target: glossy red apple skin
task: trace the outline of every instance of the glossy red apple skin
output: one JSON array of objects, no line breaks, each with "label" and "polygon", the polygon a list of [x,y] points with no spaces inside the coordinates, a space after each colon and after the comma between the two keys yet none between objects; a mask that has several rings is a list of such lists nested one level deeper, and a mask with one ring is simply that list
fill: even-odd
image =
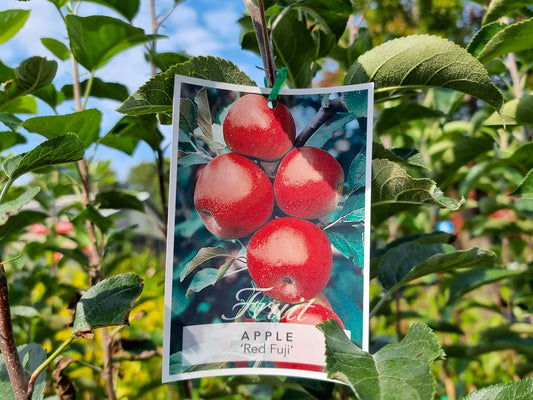
[{"label": "glossy red apple skin", "polygon": [[[313,325],[315,326],[327,320],[332,318],[336,319],[340,326],[344,329],[344,324],[335,312],[329,308],[321,304],[315,303],[301,303],[290,308],[283,316],[280,321],[282,323],[291,323]],[[273,363],[279,368],[299,369],[319,372],[324,371],[324,367],[318,365],[298,363],[288,362],[281,362],[277,361]]]},{"label": "glossy red apple skin", "polygon": [[316,225],[306,220],[290,217],[282,217],[270,221],[253,234],[247,248],[247,261],[248,269],[252,279],[259,288],[268,289],[265,293],[271,297],[286,303],[297,303],[311,299],[322,291],[330,279],[332,267],[332,254],[330,242],[325,233]]},{"label": "glossy red apple skin", "polygon": [[194,205],[207,229],[217,237],[225,239],[241,238],[251,234],[264,224],[271,216],[274,205],[273,187],[271,181],[260,167],[249,159],[241,155],[233,153],[226,153],[216,157],[200,170],[194,193]]},{"label": "glossy red apple skin", "polygon": [[300,147],[290,151],[280,162],[274,183],[274,187],[276,202],[280,209],[288,215],[306,219],[316,219],[328,214],[334,210],[343,195],[344,173],[341,165],[333,156],[323,149],[312,147]]},{"label": "glossy red apple skin", "polygon": [[226,145],[233,151],[251,157],[267,161],[278,160],[292,148],[296,132],[294,120],[288,108],[279,101],[275,108],[270,108],[267,98],[259,94],[246,94],[238,99],[231,105],[223,123],[223,132]]}]

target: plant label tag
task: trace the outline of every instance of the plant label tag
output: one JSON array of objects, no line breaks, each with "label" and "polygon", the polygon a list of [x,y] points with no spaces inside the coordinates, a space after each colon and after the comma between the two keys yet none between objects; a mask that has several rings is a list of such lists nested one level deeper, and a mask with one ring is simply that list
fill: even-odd
[{"label": "plant label tag", "polygon": [[364,350],[368,348],[369,249],[373,84],[323,88],[282,90],[275,99],[269,98],[269,89],[210,81],[176,75],[175,79],[165,289],[165,314],[163,364],[163,382],[226,375],[278,375],[327,380],[326,343],[320,324],[328,320],[334,320],[353,343]]}]

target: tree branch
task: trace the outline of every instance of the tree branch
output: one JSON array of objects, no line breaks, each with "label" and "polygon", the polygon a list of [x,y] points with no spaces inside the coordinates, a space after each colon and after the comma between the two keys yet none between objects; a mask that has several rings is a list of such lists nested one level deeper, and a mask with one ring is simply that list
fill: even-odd
[{"label": "tree branch", "polygon": [[243,0],[250,13],[257,39],[263,64],[265,70],[267,86],[271,88],[274,84],[276,79],[276,69],[271,41],[270,34],[266,26],[266,18],[264,10],[264,4],[263,0],[258,0],[259,7],[253,4],[252,0]]},{"label": "tree branch", "polygon": [[28,387],[28,382],[19,356],[14,338],[13,331],[8,294],[8,285],[5,270],[2,260],[0,258],[0,350],[4,356],[4,360],[14,393],[17,400],[25,400]]},{"label": "tree branch", "polygon": [[331,100],[326,104],[322,105],[318,111],[308,124],[296,138],[294,143],[294,147],[300,147],[304,146],[307,141],[318,129],[334,115],[340,112],[346,112],[347,110],[343,97],[339,97]]}]

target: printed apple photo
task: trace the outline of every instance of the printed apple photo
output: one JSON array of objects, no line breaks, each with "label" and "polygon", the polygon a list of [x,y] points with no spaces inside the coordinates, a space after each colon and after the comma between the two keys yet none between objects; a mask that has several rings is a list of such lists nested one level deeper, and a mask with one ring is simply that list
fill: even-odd
[{"label": "printed apple photo", "polygon": [[366,351],[368,346],[369,250],[369,233],[373,91],[372,84],[306,89],[282,89],[276,96],[268,89],[209,81],[176,75],[174,100],[165,293],[165,319],[163,361],[163,382],[222,375],[269,375],[327,380],[324,333],[316,326],[327,320],[334,319],[354,344]]}]

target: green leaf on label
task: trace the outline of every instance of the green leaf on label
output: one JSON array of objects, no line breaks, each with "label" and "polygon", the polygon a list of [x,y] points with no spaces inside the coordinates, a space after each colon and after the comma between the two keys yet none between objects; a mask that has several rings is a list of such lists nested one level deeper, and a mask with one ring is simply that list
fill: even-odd
[{"label": "green leaf on label", "polygon": [[0,225],[5,224],[9,216],[17,212],[25,205],[34,198],[39,191],[40,191],[40,187],[34,187],[29,189],[17,198],[13,200],[7,201],[0,204]]},{"label": "green leaf on label", "polygon": [[56,39],[52,38],[41,38],[41,43],[53,54],[58,58],[64,61],[70,59],[70,51],[68,47],[63,43]]},{"label": "green leaf on label", "polygon": [[152,41],[160,36],[146,35],[142,29],[133,26],[121,20],[106,16],[96,16],[81,17],[73,15],[66,15],[66,21],[67,29],[71,50],[76,60],[89,71],[94,71],[104,66],[109,60],[122,51],[137,45]]},{"label": "green leaf on label", "polygon": [[533,169],[531,169],[524,178],[515,190],[511,194],[511,196],[515,196],[524,199],[533,200]]},{"label": "green leaf on label", "polygon": [[101,327],[119,325],[129,325],[129,313],[135,301],[140,295],[143,289],[144,283],[141,277],[132,273],[126,273],[111,277],[102,281],[88,289],[86,293],[81,297],[76,306],[76,311],[73,326],[73,334],[76,336],[83,336],[90,333],[94,329]]},{"label": "green leaf on label", "polygon": [[7,42],[10,39],[23,27],[30,14],[30,10],[13,9],[0,12],[0,44]]},{"label": "green leaf on label", "polygon": [[202,56],[192,58],[186,62],[177,64],[158,74],[149,80],[127,99],[117,110],[125,114],[134,115],[158,113],[172,114],[175,75],[181,75],[220,82],[239,84],[252,86],[256,86],[254,82],[232,62],[215,57],[210,56],[206,57]]},{"label": "green leaf on label", "polygon": [[419,89],[427,89],[432,87],[449,88],[469,94],[487,102],[499,111],[503,102],[503,95],[492,82],[483,65],[464,49],[452,42],[440,37],[427,35],[413,35],[388,41],[363,54],[348,70],[345,80],[345,84],[351,84],[371,82],[375,83],[376,100],[382,100],[397,94],[397,91]]},{"label": "green leaf on label", "polygon": [[533,396],[533,379],[529,378],[505,384],[500,384],[494,385],[477,390],[465,397],[464,400],[530,400]]},{"label": "green leaf on label", "polygon": [[21,63],[15,70],[15,81],[20,89],[26,93],[34,92],[49,85],[53,80],[56,74],[58,65],[56,61],[52,60],[49,61],[42,57],[35,56],[22,61]]},{"label": "green leaf on label", "polygon": [[329,378],[336,379],[348,385],[359,399],[370,400],[410,400],[414,399],[425,400],[433,400],[435,392],[435,381],[430,368],[431,362],[445,355],[435,334],[426,325],[419,323],[414,324],[405,338],[397,344],[389,344],[373,355],[360,349],[349,340],[336,320],[331,319],[318,325],[325,335],[326,339],[326,369]]},{"label": "green leaf on label", "polygon": [[180,274],[180,281],[182,281],[193,271],[199,266],[204,263],[214,258],[221,257],[230,257],[235,258],[230,254],[221,246],[217,246],[215,247],[207,247],[201,248],[193,258],[185,265]]},{"label": "green leaf on label", "polygon": [[214,268],[204,268],[196,273],[191,282],[187,290],[186,295],[190,296],[194,293],[199,292],[207,287],[215,284],[219,278],[218,273],[218,269]]},{"label": "green leaf on label", "polygon": [[98,139],[102,115],[100,111],[96,109],[89,109],[82,111],[63,115],[41,116],[28,119],[23,123],[23,127],[28,131],[40,134],[49,139],[71,132],[76,133],[79,138],[83,141],[85,147],[88,147]]},{"label": "green leaf on label", "polygon": [[484,64],[497,57],[505,55],[512,52],[516,52],[533,48],[533,44],[531,38],[533,35],[533,18],[510,25],[493,36],[484,47],[478,57],[479,61]]},{"label": "green leaf on label", "polygon": [[375,159],[372,163],[373,167],[372,178],[372,224],[377,225],[390,216],[396,214],[400,211],[423,205],[434,205],[451,210],[458,210],[461,206],[463,202],[457,202],[452,199],[445,197],[441,190],[437,188],[436,184],[433,180],[426,178],[413,178],[397,164],[388,160],[380,159]]},{"label": "green leaf on label", "polygon": [[[34,343],[29,343],[17,347],[19,357],[22,362],[23,368],[28,374],[28,375],[35,371],[47,358],[47,354],[40,344]],[[3,354],[0,354],[0,398],[3,400],[15,400],[15,396],[11,384]],[[46,373],[41,373],[37,378],[35,382],[32,400],[39,400],[43,399],[43,395],[46,384]]]},{"label": "green leaf on label", "polygon": [[9,171],[8,177],[13,180],[24,174],[35,170],[42,167],[66,163],[76,161],[82,158],[84,153],[84,149],[83,144],[79,138],[74,134],[70,133],[46,141],[40,144],[28,152],[23,154],[21,158],[17,161],[16,167]]}]

